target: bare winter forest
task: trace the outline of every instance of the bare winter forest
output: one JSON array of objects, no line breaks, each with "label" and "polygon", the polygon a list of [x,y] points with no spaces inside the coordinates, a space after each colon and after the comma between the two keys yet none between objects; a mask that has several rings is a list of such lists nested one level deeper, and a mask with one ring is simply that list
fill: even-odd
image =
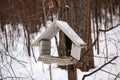
[{"label": "bare winter forest", "polygon": [[[120,80],[120,0],[0,0],[0,80]],[[33,44],[38,37],[43,34],[48,38],[41,38],[41,40],[49,38],[48,43],[43,43],[47,46],[51,42],[49,49],[46,53],[49,52],[49,56],[52,55],[55,59],[60,60],[55,63],[47,64],[40,60],[40,58],[38,62],[38,58],[43,54],[40,50],[44,47],[39,44],[40,40],[38,40],[37,46],[33,46]],[[77,61],[73,64],[67,65],[57,65],[60,64],[70,64],[65,62],[70,56],[70,59]],[[49,61],[48,57],[44,57],[50,62]],[[60,63],[63,59],[66,60]],[[65,23],[69,23],[69,26],[66,24]],[[56,19],[59,22],[55,22]],[[54,25],[54,28],[50,27]],[[73,44],[75,45],[75,50],[74,48]],[[45,30],[48,35],[46,35]],[[85,45],[81,45],[84,43]],[[76,45],[78,44],[82,44],[80,45]]]}]

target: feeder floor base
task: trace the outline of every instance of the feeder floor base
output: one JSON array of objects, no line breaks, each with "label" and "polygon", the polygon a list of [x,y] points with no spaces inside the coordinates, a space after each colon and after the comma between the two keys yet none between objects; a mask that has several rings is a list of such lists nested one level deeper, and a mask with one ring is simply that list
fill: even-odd
[{"label": "feeder floor base", "polygon": [[41,61],[47,64],[57,63],[59,65],[64,65],[62,66],[66,65],[70,65],[78,63],[77,62],[77,60],[76,60],[71,57],[61,57],[63,58],[59,57],[56,57],[48,55],[41,55],[38,59],[38,61]]}]

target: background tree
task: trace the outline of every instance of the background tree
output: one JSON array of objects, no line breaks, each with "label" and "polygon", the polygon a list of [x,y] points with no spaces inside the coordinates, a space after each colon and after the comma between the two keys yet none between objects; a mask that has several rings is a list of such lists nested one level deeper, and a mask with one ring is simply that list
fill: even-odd
[{"label": "background tree", "polygon": [[[92,43],[91,37],[91,33],[90,18],[91,0],[81,0],[75,1],[65,0],[61,0],[61,5],[59,6],[63,6],[60,10],[60,12],[59,16],[60,20],[64,20],[68,22],[78,35],[83,38],[86,43],[87,47],[87,50],[88,49]],[[86,53],[85,54],[86,50],[86,49],[83,49],[82,52],[81,56],[81,60],[79,61],[77,66],[75,65],[71,65],[67,66],[68,68],[68,72],[69,80],[77,80],[76,73],[76,67],[80,68],[83,71],[87,71],[92,68],[94,67],[93,52],[92,48]],[[71,46],[72,43],[68,37],[63,34],[65,33],[60,32],[60,43],[59,43],[60,45],[58,50],[61,55],[59,56],[70,56]]]}]

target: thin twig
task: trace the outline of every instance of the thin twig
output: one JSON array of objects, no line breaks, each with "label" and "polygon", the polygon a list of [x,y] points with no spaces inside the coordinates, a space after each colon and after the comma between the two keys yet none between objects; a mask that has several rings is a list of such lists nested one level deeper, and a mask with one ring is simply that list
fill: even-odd
[{"label": "thin twig", "polygon": [[5,48],[8,53],[9,48],[8,50],[8,40],[7,33],[7,29],[5,25],[5,38],[6,44]]},{"label": "thin twig", "polygon": [[[28,62],[22,61],[15,58],[8,54],[6,54],[6,52],[2,52],[5,53],[5,54],[2,55],[4,55],[10,57],[12,59],[23,65],[22,63],[27,63]],[[23,62],[21,63],[21,62]]]},{"label": "thin twig", "polygon": [[95,44],[98,40],[99,32],[98,33],[97,38],[95,40],[86,51],[82,56],[79,61],[79,62],[83,60],[82,59],[86,54],[87,56],[87,54],[89,51]]},{"label": "thin twig", "polygon": [[0,80],[4,80],[1,78],[3,78],[2,71],[0,67],[0,78],[1,76]]},{"label": "thin twig", "polygon": [[105,35],[105,44],[106,56],[107,56],[106,61],[108,61],[108,46],[107,41],[107,37],[106,33],[104,33]]},{"label": "thin twig", "polygon": [[31,47],[32,52],[34,60],[35,60],[36,63],[37,61],[35,57],[35,54],[33,50],[33,47]]},{"label": "thin twig", "polygon": [[43,0],[42,6],[43,6],[44,20],[45,28],[48,27],[46,25],[47,19],[46,14],[45,3],[46,0]]},{"label": "thin twig", "polygon": [[4,77],[0,79],[1,80],[13,79],[17,79],[18,78],[23,80],[25,78],[29,78],[27,77],[11,77],[7,76],[9,77]]},{"label": "thin twig", "polygon": [[99,29],[99,31],[103,32],[107,32],[119,26],[120,26],[120,24],[117,24],[117,25],[105,30]]},{"label": "thin twig", "polygon": [[96,70],[90,73],[83,76],[82,80],[86,79],[84,78],[87,77],[95,73],[100,70],[107,65],[117,58],[119,56],[115,56],[115,57],[100,67]]},{"label": "thin twig", "polygon": [[59,45],[58,40],[56,35],[55,38],[55,42],[58,50]]},{"label": "thin twig", "polygon": [[9,65],[14,76],[16,77],[15,71],[14,70],[10,62]]},{"label": "thin twig", "polygon": [[4,66],[6,70],[4,71],[8,71],[6,72],[10,74],[11,77],[12,75],[12,74],[8,67],[2,62],[1,62],[3,66],[2,69]]},{"label": "thin twig", "polygon": [[117,77],[120,78],[120,76],[117,75],[112,73],[102,69],[100,70],[102,71],[112,75]]},{"label": "thin twig", "polygon": [[115,78],[114,80],[117,80],[118,76],[120,78],[119,74],[120,76],[120,71]]}]

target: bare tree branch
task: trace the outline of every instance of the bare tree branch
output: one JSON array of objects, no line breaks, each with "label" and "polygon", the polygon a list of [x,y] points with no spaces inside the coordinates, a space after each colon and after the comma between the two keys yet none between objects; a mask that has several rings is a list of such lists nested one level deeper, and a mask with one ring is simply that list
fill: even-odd
[{"label": "bare tree branch", "polygon": [[8,54],[7,55],[5,51],[3,51],[1,52],[0,50],[0,54],[1,54],[9,57],[14,60],[23,65],[22,63],[27,63],[27,62],[20,60],[19,60],[16,58]]},{"label": "bare tree branch", "polygon": [[95,73],[100,70],[107,65],[117,58],[119,56],[115,56],[115,57],[100,67],[96,70],[90,73],[83,76],[82,80],[86,79],[84,78],[87,77]]},{"label": "bare tree branch", "polygon": [[103,32],[107,32],[119,26],[120,26],[120,24],[117,24],[117,25],[105,30],[99,29],[99,31]]},{"label": "bare tree branch", "polygon": [[79,62],[83,60],[82,59],[86,54],[87,56],[87,54],[91,48],[95,45],[98,40],[99,34],[99,30],[98,33],[97,37],[94,41],[86,51],[82,56],[79,61]]},{"label": "bare tree branch", "polygon": [[1,79],[0,80],[2,80],[3,76],[2,75],[1,67],[0,69],[0,77]]},{"label": "bare tree branch", "polygon": [[117,80],[118,76],[120,78],[119,74],[120,76],[120,71],[115,78],[114,80]]},{"label": "bare tree branch", "polygon": [[7,76],[7,77],[0,78],[0,80],[4,80],[11,79],[23,79],[21,80],[26,79],[29,77],[11,77]]},{"label": "bare tree branch", "polygon": [[102,71],[112,75],[117,77],[120,78],[120,76],[117,75],[112,73],[102,69],[100,70]]}]

